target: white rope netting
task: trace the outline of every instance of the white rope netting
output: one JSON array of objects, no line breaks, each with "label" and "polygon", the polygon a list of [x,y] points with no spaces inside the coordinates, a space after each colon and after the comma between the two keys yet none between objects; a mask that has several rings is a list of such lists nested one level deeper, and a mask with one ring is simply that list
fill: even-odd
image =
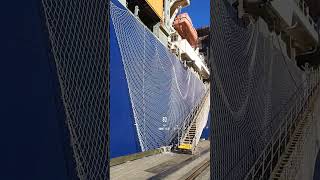
[{"label": "white rope netting", "polygon": [[243,179],[262,152],[283,120],[283,117],[290,106],[289,101],[292,96],[297,92],[303,93],[304,89],[301,85],[305,79],[305,75],[287,55],[284,45],[278,36],[274,33],[270,33],[266,24],[262,19],[254,20],[247,26],[239,19],[236,11],[227,0],[216,0],[211,2],[210,54],[209,61],[209,65],[211,69],[211,107],[212,111],[211,126],[211,179]]},{"label": "white rope netting", "polygon": [[186,69],[183,65],[141,22],[126,9],[122,9],[111,2],[110,9],[110,13],[120,50],[128,85],[136,127],[141,148],[143,151],[153,149],[162,146],[170,145],[169,144],[186,117],[191,113],[192,109],[201,99],[204,94],[204,85],[190,70]]},{"label": "white rope netting", "polygon": [[75,159],[78,175],[80,179],[108,179],[109,171],[108,130],[109,104],[108,100],[109,94],[109,62],[108,58],[109,48],[109,26],[108,22],[109,14],[108,12],[109,8],[108,1],[100,0],[69,0],[65,1],[49,0],[43,0],[42,3],[45,15],[54,60],[56,65],[66,117],[66,123],[69,130],[73,152]]}]

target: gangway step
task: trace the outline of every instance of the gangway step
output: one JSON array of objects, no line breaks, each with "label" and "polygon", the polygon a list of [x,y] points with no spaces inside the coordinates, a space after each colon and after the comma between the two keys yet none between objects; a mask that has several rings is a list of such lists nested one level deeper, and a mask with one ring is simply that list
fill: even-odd
[{"label": "gangway step", "polygon": [[276,168],[276,169],[273,173],[272,179],[274,180],[283,178],[282,177],[282,175],[285,167],[286,169],[292,158],[293,157],[291,157],[296,149],[299,143],[301,143],[303,134],[305,133],[303,131],[306,126],[307,126],[310,116],[311,110],[310,112],[310,109],[305,112],[305,116],[301,116],[303,117],[299,120],[300,122],[301,123],[297,124],[297,127],[293,133],[293,135],[289,143],[289,145],[287,149],[282,156],[282,157]]},{"label": "gangway step", "polygon": [[180,149],[191,150],[192,149],[192,145],[190,144],[182,144],[177,147]]}]

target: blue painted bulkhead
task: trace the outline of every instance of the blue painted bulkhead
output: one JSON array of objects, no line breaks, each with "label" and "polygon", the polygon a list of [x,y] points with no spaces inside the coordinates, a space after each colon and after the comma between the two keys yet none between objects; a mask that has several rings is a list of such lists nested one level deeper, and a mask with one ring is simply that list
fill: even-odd
[{"label": "blue painted bulkhead", "polygon": [[[134,153],[141,152],[141,150],[137,133],[129,91],[127,78],[125,72],[119,45],[115,29],[111,16],[110,17],[110,152],[111,158],[132,154]],[[202,134],[202,138],[208,139],[209,133],[209,122],[205,128]],[[117,0],[110,1],[116,6],[126,11],[128,10]]]},{"label": "blue painted bulkhead", "polygon": [[210,127],[211,115],[209,111],[209,113],[207,123],[203,130],[202,135],[201,133],[201,138],[208,140],[210,131]]},{"label": "blue painted bulkhead", "polygon": [[[122,62],[120,50],[115,33],[114,27],[110,16],[110,157],[112,158],[140,152],[141,150],[138,139],[136,129],[134,125],[134,120],[132,108],[129,93],[127,81],[125,74],[124,67]],[[124,7],[116,0],[113,3],[120,7]]]},{"label": "blue painted bulkhead", "polygon": [[45,17],[42,7],[41,0],[20,1],[16,0],[1,2],[0,11],[1,26],[0,35],[1,43],[0,74],[0,117],[1,121],[0,132],[1,141],[0,150],[0,179],[7,180],[25,179],[40,180],[64,180],[77,179],[75,167],[67,128],[65,122],[65,115],[58,82],[57,74],[53,58],[50,50],[47,29],[45,23]]}]

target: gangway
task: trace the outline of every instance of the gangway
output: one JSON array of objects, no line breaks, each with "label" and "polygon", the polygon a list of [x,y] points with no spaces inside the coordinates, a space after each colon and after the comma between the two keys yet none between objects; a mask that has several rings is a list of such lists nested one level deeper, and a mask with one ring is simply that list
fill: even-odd
[{"label": "gangway", "polygon": [[[271,140],[258,158],[245,178],[246,180],[257,179],[271,179],[275,180],[282,179],[286,179],[290,180],[299,179],[309,170],[314,163],[310,162],[312,159],[315,160],[315,158],[308,158],[312,156],[316,157],[318,151],[308,152],[316,148],[309,148],[314,146],[317,138],[319,138],[312,128],[318,128],[316,120],[313,116],[313,112],[319,108],[319,96],[319,84],[320,86],[319,77],[320,73],[319,69],[311,71],[304,87],[292,97],[290,103],[291,105],[289,109],[285,114],[283,123],[281,124]],[[308,163],[307,169],[301,168],[303,163]]]},{"label": "gangway", "polygon": [[206,85],[206,92],[199,103],[190,114],[184,122],[186,123],[182,126],[181,133],[178,134],[178,143],[177,147],[176,147],[179,152],[185,152],[189,153],[194,154],[195,150],[196,147],[200,139],[200,137],[208,119],[208,115],[210,107],[210,85]]}]

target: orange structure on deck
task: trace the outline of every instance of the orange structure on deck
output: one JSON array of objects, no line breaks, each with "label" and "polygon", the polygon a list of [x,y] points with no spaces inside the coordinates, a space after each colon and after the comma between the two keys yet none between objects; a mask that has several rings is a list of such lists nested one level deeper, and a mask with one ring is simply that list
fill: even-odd
[{"label": "orange structure on deck", "polygon": [[192,22],[188,14],[187,13],[183,13],[183,14],[178,15],[175,19],[173,26],[177,31],[182,38],[187,40],[193,48],[197,46],[197,41],[198,37],[197,32],[194,27],[193,28]]}]

